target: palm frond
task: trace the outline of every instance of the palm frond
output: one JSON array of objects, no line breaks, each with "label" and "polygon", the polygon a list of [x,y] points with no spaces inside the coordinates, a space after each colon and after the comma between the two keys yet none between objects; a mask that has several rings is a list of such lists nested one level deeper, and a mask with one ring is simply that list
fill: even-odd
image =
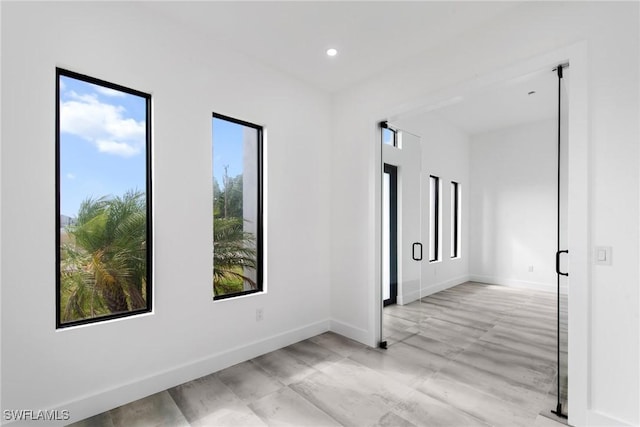
[{"label": "palm frond", "polygon": [[216,288],[222,288],[223,282],[230,279],[239,279],[244,283],[248,284],[253,289],[257,288],[256,281],[244,273],[248,270],[256,270],[257,266],[255,236],[251,233],[244,231],[244,221],[240,218],[214,218],[214,236],[213,269],[214,293]]}]

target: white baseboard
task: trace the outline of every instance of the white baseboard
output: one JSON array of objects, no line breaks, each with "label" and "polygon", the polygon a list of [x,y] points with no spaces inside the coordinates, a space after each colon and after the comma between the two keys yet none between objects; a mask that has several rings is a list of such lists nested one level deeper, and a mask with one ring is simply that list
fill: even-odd
[{"label": "white baseboard", "polygon": [[495,285],[536,290],[550,292],[557,292],[557,287],[553,284],[538,282],[526,281],[506,278],[493,276],[479,275],[471,274],[468,279],[471,281]]},{"label": "white baseboard", "polygon": [[587,425],[594,427],[630,427],[634,425],[605,414],[597,411],[589,410],[587,417]]},{"label": "white baseboard", "polygon": [[346,323],[333,319],[331,319],[330,322],[329,330],[343,336],[362,343],[370,346],[369,331],[361,328],[356,327],[350,324]]},{"label": "white baseboard", "polygon": [[468,281],[470,280],[469,275],[463,275],[455,278],[446,280],[438,283],[429,285],[424,287],[420,290],[407,294],[403,295],[399,295],[397,300],[399,305],[405,305],[418,300],[425,297]]},{"label": "white baseboard", "polygon": [[[111,409],[215,372],[256,357],[328,331],[332,322],[326,319],[240,346],[174,367],[143,378],[138,378],[116,387],[100,391],[59,405],[52,409],[68,410],[72,418],[66,421],[54,422],[46,425],[65,425],[106,411]],[[18,423],[10,423],[6,425],[18,425]]]},{"label": "white baseboard", "polygon": [[427,286],[422,289],[422,297],[428,296],[446,289],[453,287],[471,280],[469,275],[463,275],[451,279]]},{"label": "white baseboard", "polygon": [[398,294],[397,297],[397,304],[400,305],[404,305],[409,304],[419,299],[421,295],[421,291],[416,291],[408,293],[407,293],[403,295]]}]

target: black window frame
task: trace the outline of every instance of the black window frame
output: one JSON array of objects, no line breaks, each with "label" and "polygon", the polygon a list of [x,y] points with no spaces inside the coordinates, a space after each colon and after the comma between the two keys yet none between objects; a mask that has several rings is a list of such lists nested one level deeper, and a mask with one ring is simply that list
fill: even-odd
[{"label": "black window frame", "polygon": [[455,181],[451,181],[452,212],[451,220],[452,220],[452,242],[451,258],[460,258],[459,245],[460,221],[461,221],[460,214],[461,216],[460,207],[460,183]]},{"label": "black window frame", "polygon": [[[249,290],[221,295],[213,296],[214,301],[224,300],[241,296],[263,292],[264,277],[263,260],[264,251],[263,244],[263,226],[264,222],[263,215],[263,202],[264,198],[263,191],[263,173],[264,169],[263,162],[264,127],[260,125],[225,115],[213,112],[212,118],[228,121],[240,125],[255,129],[257,133],[257,206],[256,242],[256,262],[257,266],[256,271],[256,289]],[[212,134],[212,148],[214,143]],[[214,243],[214,251],[215,249],[215,241]]]},{"label": "black window frame", "polygon": [[[435,181],[434,189],[434,193],[430,195],[430,202],[433,201],[435,214],[434,217],[434,233],[430,237],[430,248],[432,241],[434,250],[433,259],[430,254],[429,262],[436,262],[440,260],[439,252],[440,228],[440,178],[434,175],[430,175],[429,179]],[[429,187],[431,188],[431,184]]]},{"label": "black window frame", "polygon": [[[150,94],[101,79],[65,69],[56,66],[55,73],[56,78],[55,87],[56,94],[55,119],[55,195],[56,257],[56,329],[62,329],[70,327],[101,322],[121,318],[129,317],[152,312],[153,290],[153,261],[152,186],[152,99]],[[61,222],[61,185],[60,150],[61,146],[60,129],[60,80],[62,76],[71,78],[99,86],[137,96],[145,99],[146,112],[145,117],[145,145],[146,187],[145,191],[146,205],[146,307],[139,309],[78,320],[61,322],[61,238],[60,232]]]}]

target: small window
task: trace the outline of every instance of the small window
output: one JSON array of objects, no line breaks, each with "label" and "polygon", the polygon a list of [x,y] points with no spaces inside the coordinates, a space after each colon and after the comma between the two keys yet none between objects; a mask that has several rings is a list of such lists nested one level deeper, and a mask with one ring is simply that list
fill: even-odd
[{"label": "small window", "polygon": [[56,69],[56,206],[57,328],[128,316],[151,311],[151,236],[151,95],[70,71]]},{"label": "small window", "polygon": [[263,290],[262,265],[262,149],[263,127],[214,113],[212,122],[213,170],[213,299],[221,299],[258,292]]},{"label": "small window", "polygon": [[440,223],[440,178],[436,176],[430,176],[429,180],[430,182],[430,193],[429,216],[429,235],[430,243],[429,248],[430,262],[434,262],[440,259],[439,251]]},{"label": "small window", "polygon": [[382,143],[386,145],[389,145],[394,147],[398,147],[398,138],[397,131],[387,127],[383,127],[382,130]]},{"label": "small window", "polygon": [[451,258],[456,258],[460,257],[460,246],[461,230],[460,226],[461,220],[460,199],[461,195],[461,188],[459,183],[452,181],[451,186]]}]

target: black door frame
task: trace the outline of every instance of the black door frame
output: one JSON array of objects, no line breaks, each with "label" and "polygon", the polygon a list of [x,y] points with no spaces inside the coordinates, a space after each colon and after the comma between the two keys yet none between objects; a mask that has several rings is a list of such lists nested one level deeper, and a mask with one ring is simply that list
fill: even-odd
[{"label": "black door frame", "polygon": [[389,164],[385,163],[383,169],[385,174],[389,174],[390,180],[389,200],[390,200],[389,208],[390,232],[390,255],[390,276],[389,280],[390,286],[390,297],[383,301],[383,306],[386,306],[397,303],[398,274],[398,245],[397,208],[398,204],[397,197],[397,167]]},{"label": "black door frame", "polygon": [[560,259],[561,255],[570,253],[567,249],[561,249],[561,210],[562,206],[561,190],[562,186],[561,177],[562,164],[561,160],[562,134],[562,107],[563,69],[569,67],[568,63],[558,65],[554,70],[557,74],[558,79],[557,114],[557,216],[556,214],[557,224],[556,228],[557,236],[557,250],[555,256],[555,266],[557,282],[557,322],[556,326],[557,330],[557,388],[556,392],[557,400],[555,410],[550,411],[560,418],[568,418],[566,411],[566,406],[562,407],[567,395],[562,396],[562,386],[561,382],[562,378],[561,339],[561,276],[569,276],[569,273],[560,271]]}]

